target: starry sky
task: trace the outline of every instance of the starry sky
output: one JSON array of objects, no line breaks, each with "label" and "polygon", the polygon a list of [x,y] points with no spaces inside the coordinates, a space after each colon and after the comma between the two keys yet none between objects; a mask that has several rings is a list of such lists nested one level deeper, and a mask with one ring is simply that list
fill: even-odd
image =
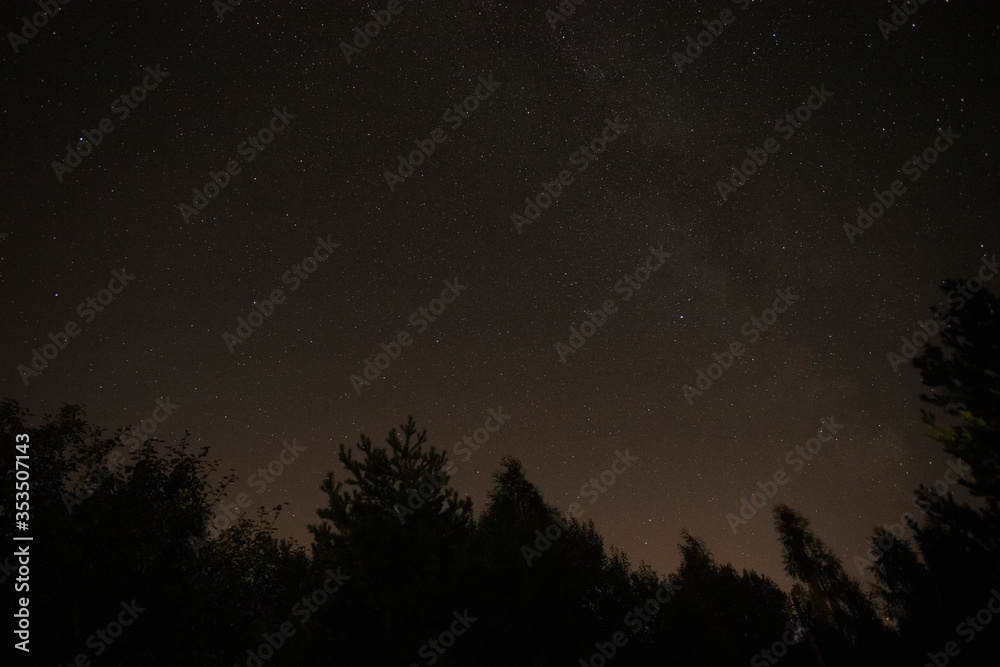
[{"label": "starry sky", "polygon": [[[452,485],[482,510],[491,476],[505,455],[519,458],[548,501],[563,510],[578,501],[606,541],[664,574],[676,568],[682,527],[705,540],[719,561],[756,569],[787,585],[769,509],[780,500],[805,513],[848,567],[873,529],[910,511],[915,487],[942,478],[949,460],[919,422],[920,377],[907,363],[894,370],[888,359],[944,299],[937,287],[945,277],[968,278],[999,250],[996,104],[999,21],[990,3],[931,0],[894,26],[890,3],[585,2],[557,20],[558,4],[489,1],[342,3],[151,3],[74,1],[26,37],[2,45],[0,295],[4,316],[0,393],[42,413],[80,402],[94,422],[109,427],[156,427],[154,436],[173,440],[187,432],[241,477],[232,488],[269,507],[287,501],[279,532],[307,545],[325,471],[339,471],[335,446],[366,433],[378,442],[410,414],[457,463]],[[789,477],[766,506],[734,533],[725,517],[779,470]],[[867,208],[898,179],[906,189],[862,234],[844,230]],[[801,468],[785,459],[830,419],[843,427]],[[684,390],[735,342],[743,349],[699,396]],[[267,485],[250,482],[293,441],[304,449]],[[635,459],[601,494],[585,487],[627,450]],[[494,422],[490,410],[510,416],[474,451],[453,446]],[[19,0],[5,5],[5,31],[39,8]],[[65,344],[40,372],[24,371],[50,339]],[[754,155],[768,157],[737,187],[728,187],[734,168]],[[926,170],[905,164],[939,139],[946,148]],[[410,341],[365,377],[366,363],[398,340]],[[243,333],[237,328],[257,307],[270,315]],[[107,119],[98,145],[79,144]],[[354,31],[382,17],[371,38]],[[784,312],[768,314],[780,290]],[[434,150],[403,163],[421,144]]]}]

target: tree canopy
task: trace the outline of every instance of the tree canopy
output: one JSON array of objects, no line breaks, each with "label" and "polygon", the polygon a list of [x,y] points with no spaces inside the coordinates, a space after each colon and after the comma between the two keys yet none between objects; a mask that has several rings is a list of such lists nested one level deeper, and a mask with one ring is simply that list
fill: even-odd
[{"label": "tree canopy", "polygon": [[[549,505],[522,462],[508,457],[494,473],[486,504],[477,517],[471,500],[450,486],[454,465],[410,416],[378,446],[362,433],[356,446],[339,446],[340,471],[327,473],[321,484],[327,503],[318,509],[309,549],[275,536],[281,505],[220,523],[213,509],[236,478],[185,437],[173,445],[153,437],[131,451],[122,450],[120,436],[88,423],[83,407],[71,405],[39,419],[13,401],[0,402],[0,430],[5,442],[27,433],[31,450],[32,570],[33,660],[71,665],[80,653],[105,665],[231,664],[236,665],[462,665],[645,664],[812,665],[916,664],[957,637],[956,623],[982,609],[1000,581],[1000,456],[998,452],[998,300],[984,290],[957,312],[948,328],[913,361],[926,387],[924,417],[934,441],[961,461],[973,503],[920,487],[914,502],[922,511],[906,524],[874,529],[868,579],[853,578],[807,517],[786,504],[774,507],[774,522],[785,570],[796,583],[788,593],[764,575],[716,562],[707,544],[686,529],[680,531],[680,566],[673,573],[659,574],[604,542],[593,525]],[[984,664],[998,653],[998,634],[984,631],[960,649],[968,664]],[[8,500],[0,501],[0,534],[11,543],[13,509]],[[136,618],[119,636],[100,635],[124,609]],[[14,448],[0,449],[6,481],[14,486]],[[16,572],[9,557],[2,565],[7,580]]]}]

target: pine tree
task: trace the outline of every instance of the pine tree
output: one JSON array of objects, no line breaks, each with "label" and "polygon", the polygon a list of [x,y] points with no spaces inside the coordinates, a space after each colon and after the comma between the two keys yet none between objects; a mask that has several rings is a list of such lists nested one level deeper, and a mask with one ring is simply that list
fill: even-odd
[{"label": "pine tree", "polygon": [[418,431],[412,416],[404,424],[388,433],[385,447],[373,447],[371,439],[362,433],[355,449],[340,443],[338,457],[347,474],[342,482],[330,471],[320,487],[328,497],[328,505],[316,511],[322,521],[307,527],[314,536],[313,551],[316,569],[339,568],[353,579],[340,604],[325,621],[329,651],[337,650],[347,662],[368,660],[374,663],[411,662],[428,635],[456,609],[468,607],[463,593],[471,565],[467,559],[473,527],[471,498],[460,499],[449,483],[454,465],[443,451],[427,444],[427,431]]}]

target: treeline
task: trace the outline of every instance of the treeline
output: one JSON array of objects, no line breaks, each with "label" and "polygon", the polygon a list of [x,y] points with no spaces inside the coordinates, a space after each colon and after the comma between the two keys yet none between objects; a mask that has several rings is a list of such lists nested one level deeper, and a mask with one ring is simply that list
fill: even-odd
[{"label": "treeline", "polygon": [[[869,584],[851,574],[798,512],[782,504],[773,510],[785,570],[796,583],[787,594],[766,576],[715,562],[706,544],[684,529],[680,533],[681,564],[675,573],[660,575],[605,544],[593,525],[562,514],[544,499],[517,460],[507,459],[495,473],[487,504],[479,514],[448,483],[449,461],[409,419],[379,446],[363,435],[356,447],[339,446],[344,479],[328,474],[322,486],[329,503],[319,511],[309,550],[275,537],[273,523],[282,508],[262,509],[219,532],[208,526],[232,476],[218,478],[207,447],[151,440],[121,459],[119,437],[88,423],[80,406],[69,406],[39,421],[11,400],[0,404],[5,484],[0,533],[12,545],[15,434],[30,437],[31,590],[10,595],[10,620],[18,597],[31,598],[31,665],[257,665],[594,665],[855,665],[986,664],[1000,654],[1000,582],[1000,314],[996,297],[982,291],[914,361],[928,391],[924,416],[933,438],[970,469],[963,483],[974,496],[972,505],[921,487],[919,518],[894,535],[883,528],[873,530]],[[1,563],[5,588],[16,585],[18,561],[12,555]]]}]

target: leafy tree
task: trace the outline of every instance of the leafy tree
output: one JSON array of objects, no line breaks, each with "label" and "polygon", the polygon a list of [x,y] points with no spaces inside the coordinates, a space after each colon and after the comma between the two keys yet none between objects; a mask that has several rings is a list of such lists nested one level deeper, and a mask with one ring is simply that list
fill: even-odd
[{"label": "leafy tree", "polygon": [[[102,644],[101,665],[165,665],[226,662],[240,655],[263,631],[274,629],[274,609],[288,609],[305,561],[302,552],[273,540],[268,526],[248,526],[211,545],[208,554],[197,555],[189,546],[190,535],[204,534],[214,495],[222,489],[208,480],[216,465],[207,459],[208,447],[195,451],[185,438],[177,445],[166,445],[154,438],[119,462],[114,459],[121,443],[87,421],[82,406],[68,406],[40,421],[12,400],[0,403],[0,432],[5,443],[14,441],[14,434],[28,434],[31,472],[31,567],[33,573],[29,593],[33,623],[32,655],[35,660],[56,664],[72,662],[80,652],[95,658],[97,639],[88,637],[118,617],[123,602],[142,609],[135,621],[112,644]],[[0,450],[0,463],[13,487],[13,446]],[[11,539],[10,506],[0,503],[0,537]]]},{"label": "leafy tree", "polygon": [[822,650],[824,658],[831,656],[850,656],[864,664],[872,664],[878,656],[877,647],[888,648],[890,637],[880,621],[871,598],[863,590],[859,582],[848,575],[839,560],[820,538],[813,533],[807,519],[787,505],[779,504],[774,509],[775,525],[783,551],[783,562],[786,572],[802,584],[793,592],[801,609],[811,603],[814,615],[813,632]]},{"label": "leafy tree", "polygon": [[[917,493],[926,516],[924,523],[912,523],[915,545],[893,538],[881,528],[872,537],[892,546],[881,550],[874,566],[875,588],[885,610],[898,629],[905,657],[918,662],[926,653],[920,649],[954,639],[954,626],[940,622],[944,618],[963,618],[983,604],[983,594],[1000,579],[1000,413],[1000,301],[985,289],[970,296],[957,280],[947,280],[941,288],[956,307],[949,326],[941,332],[937,344],[928,345],[913,361],[927,390],[920,399],[938,410],[921,409],[932,439],[944,446],[945,451],[965,461],[972,470],[971,480],[959,480],[974,495],[985,499],[975,507],[957,502],[950,492],[944,496],[921,486]],[[973,647],[963,649],[963,656],[988,655],[998,644],[979,639]]]},{"label": "leafy tree", "polygon": [[972,469],[972,482],[961,481],[975,495],[1000,500],[1000,299],[983,288],[966,301],[953,293],[960,290],[960,281],[948,280],[941,289],[961,301],[949,324],[940,335],[940,345],[928,344],[912,363],[920,370],[922,383],[932,391],[921,396],[923,401],[938,408],[951,419],[949,424],[940,424],[935,413],[926,409],[922,410],[923,420],[931,427],[931,437],[943,445],[947,452],[965,461]]},{"label": "leafy tree", "polygon": [[673,662],[721,665],[746,665],[756,653],[781,637],[791,616],[788,598],[772,580],[753,571],[738,572],[731,564],[720,565],[716,562],[706,544],[685,530],[681,530],[682,543],[678,545],[682,559],[678,572],[668,580],[676,586],[676,597],[669,602],[655,620],[659,642],[658,660],[670,658]]},{"label": "leafy tree", "polygon": [[876,582],[875,591],[882,603],[885,615],[905,634],[912,625],[919,622],[923,617],[919,610],[931,584],[926,567],[920,559],[917,551],[909,540],[898,539],[883,527],[876,527],[871,541],[875,544],[889,544],[888,548],[878,550],[871,569]]}]

